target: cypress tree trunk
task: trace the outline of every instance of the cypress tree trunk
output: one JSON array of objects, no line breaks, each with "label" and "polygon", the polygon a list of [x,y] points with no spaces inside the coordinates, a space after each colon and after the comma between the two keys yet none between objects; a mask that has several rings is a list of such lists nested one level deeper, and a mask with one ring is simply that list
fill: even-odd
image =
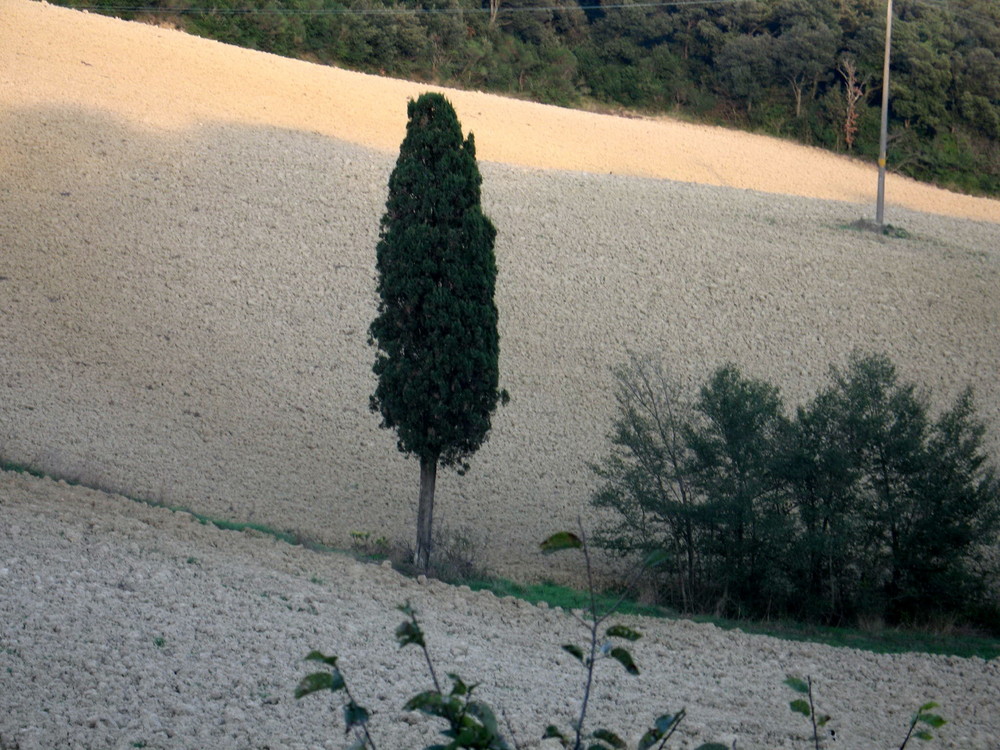
[{"label": "cypress tree trunk", "polygon": [[417,526],[417,537],[414,564],[425,573],[428,571],[432,542],[433,508],[436,480],[438,457],[430,458],[421,457],[420,462],[420,487],[418,503]]}]

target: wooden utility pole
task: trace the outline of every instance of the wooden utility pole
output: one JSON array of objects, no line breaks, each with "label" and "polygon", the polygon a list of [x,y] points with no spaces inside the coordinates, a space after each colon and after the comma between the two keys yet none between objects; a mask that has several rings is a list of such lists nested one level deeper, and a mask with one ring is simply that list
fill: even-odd
[{"label": "wooden utility pole", "polygon": [[881,230],[884,225],[884,200],[887,142],[888,105],[889,101],[889,78],[892,22],[893,10],[893,0],[887,0],[887,8],[882,93],[880,144],[878,163],[878,181],[876,215],[876,222]]}]

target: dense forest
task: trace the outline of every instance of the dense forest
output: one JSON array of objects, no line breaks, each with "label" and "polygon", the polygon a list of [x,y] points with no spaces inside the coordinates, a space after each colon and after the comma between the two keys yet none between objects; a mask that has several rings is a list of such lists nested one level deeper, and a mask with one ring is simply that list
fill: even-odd
[{"label": "dense forest", "polygon": [[[646,113],[666,113],[780,136],[873,160],[878,150],[886,0],[677,0],[673,2],[636,2],[629,0],[283,0],[152,0],[131,4],[116,0],[72,0],[66,4],[138,19],[172,23],[190,32],[242,46],[387,75],[512,95],[565,106],[593,106]],[[895,0],[890,88],[889,169],[966,192],[1000,195],[1000,4],[994,0]]]}]

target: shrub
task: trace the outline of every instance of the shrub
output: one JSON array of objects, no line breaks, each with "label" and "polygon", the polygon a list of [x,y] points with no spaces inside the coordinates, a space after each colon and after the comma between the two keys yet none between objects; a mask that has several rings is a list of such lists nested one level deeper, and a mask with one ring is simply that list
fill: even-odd
[{"label": "shrub", "polygon": [[901,379],[886,355],[854,353],[845,368],[831,367],[829,384],[788,417],[776,387],[743,375],[735,365],[719,367],[692,400],[658,366],[636,359],[616,373],[619,409],[611,432],[609,457],[591,468],[602,482],[591,499],[595,506],[615,511],[616,522],[595,536],[597,545],[628,555],[659,549],[665,554],[664,597],[670,604],[733,616],[789,616],[836,624],[866,616],[904,624],[945,616],[985,623],[996,608],[981,606],[996,564],[983,556],[1000,530],[1000,481],[983,448],[986,427],[976,416],[971,388],[935,419],[930,413],[928,394]]}]

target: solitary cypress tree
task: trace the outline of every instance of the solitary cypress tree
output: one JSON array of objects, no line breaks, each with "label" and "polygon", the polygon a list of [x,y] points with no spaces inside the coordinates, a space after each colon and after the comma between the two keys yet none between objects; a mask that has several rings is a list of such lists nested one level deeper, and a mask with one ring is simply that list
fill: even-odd
[{"label": "solitary cypress tree", "polygon": [[496,271],[494,252],[495,228],[481,210],[480,179],[472,133],[465,140],[453,106],[440,94],[428,93],[409,103],[407,131],[389,182],[389,193],[377,248],[379,311],[369,329],[369,342],[378,347],[373,369],[379,381],[369,406],[382,416],[382,428],[394,428],[399,451],[419,457],[420,476],[415,563],[426,571],[431,548],[434,492],[438,465],[467,469],[466,460],[487,438],[497,401],[508,397],[498,389],[499,342],[494,294]]}]

